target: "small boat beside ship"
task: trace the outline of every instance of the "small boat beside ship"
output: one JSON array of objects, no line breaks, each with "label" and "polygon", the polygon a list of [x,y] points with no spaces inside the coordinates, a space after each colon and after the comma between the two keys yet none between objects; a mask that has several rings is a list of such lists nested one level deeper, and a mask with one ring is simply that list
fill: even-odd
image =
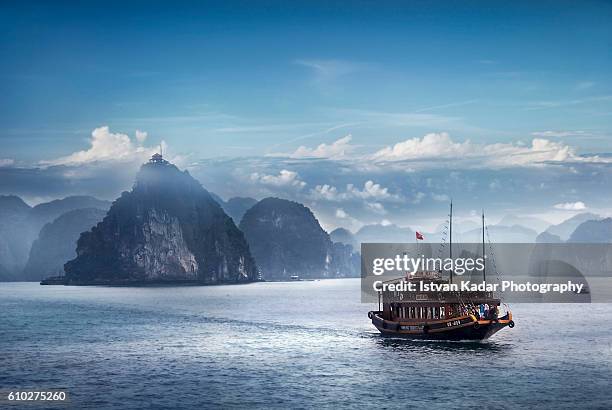
[{"label": "small boat beside ship", "polygon": [[[511,312],[507,307],[503,313],[501,300],[495,297],[494,292],[485,290],[463,291],[459,290],[445,291],[431,291],[427,289],[444,289],[453,284],[453,271],[451,270],[446,280],[440,271],[421,271],[385,282],[386,286],[379,292],[379,310],[368,312],[368,317],[383,336],[432,340],[484,340],[506,327],[513,328],[515,324]],[[452,203],[451,201],[449,218],[450,236],[449,254],[452,260]],[[418,291],[405,290],[412,281],[416,285],[420,282],[438,286],[414,286]],[[482,223],[482,255],[485,259],[484,233],[485,229],[483,212]],[[483,283],[486,283],[486,271],[483,267]]]}]

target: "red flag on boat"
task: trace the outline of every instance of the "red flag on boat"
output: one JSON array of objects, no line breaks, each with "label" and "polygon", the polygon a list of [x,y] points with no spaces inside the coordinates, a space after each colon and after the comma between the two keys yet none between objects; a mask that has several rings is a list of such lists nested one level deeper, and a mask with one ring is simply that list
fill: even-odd
[{"label": "red flag on boat", "polygon": [[424,240],[424,236],[419,232],[417,231],[415,232],[416,236],[416,239],[419,240]]}]

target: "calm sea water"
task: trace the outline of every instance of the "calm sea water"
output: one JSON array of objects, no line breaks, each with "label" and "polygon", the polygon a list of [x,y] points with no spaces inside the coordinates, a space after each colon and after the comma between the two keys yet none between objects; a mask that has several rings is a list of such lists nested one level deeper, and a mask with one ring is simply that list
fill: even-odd
[{"label": "calm sea water", "polygon": [[214,407],[303,408],[338,407],[387,408],[423,407],[432,408],[576,408],[612,408],[612,305],[511,305],[517,325],[514,329],[504,329],[485,343],[408,341],[382,338],[369,322],[366,312],[375,306],[360,304],[359,279],[291,283],[260,283],[240,286],[123,288],[42,286],[30,283],[0,284],[0,388],[67,388],[75,408],[209,408]]}]

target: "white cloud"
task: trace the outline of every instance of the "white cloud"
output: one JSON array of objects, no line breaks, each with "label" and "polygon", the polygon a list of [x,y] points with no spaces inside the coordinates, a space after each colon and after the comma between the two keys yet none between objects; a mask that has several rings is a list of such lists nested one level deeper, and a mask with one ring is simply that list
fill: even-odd
[{"label": "white cloud", "polygon": [[341,192],[334,186],[326,184],[314,186],[316,187],[310,191],[312,199],[316,200],[345,201],[355,199],[360,199],[368,201],[372,200],[376,201],[387,200],[396,200],[401,199],[399,195],[390,193],[388,188],[381,185],[370,180],[369,180],[364,183],[362,190],[353,184],[347,184],[346,191]]},{"label": "white cloud", "polygon": [[148,135],[148,133],[143,131],[137,130],[136,129],[135,134],[136,139],[141,145],[145,141]]},{"label": "white cloud", "polygon": [[337,210],[336,208],[335,216],[340,219],[345,219],[349,218],[349,216],[342,208],[338,208]]},{"label": "white cloud", "polygon": [[317,185],[311,192],[313,199],[322,199],[331,201],[335,201],[340,199],[337,188],[327,184],[322,185]]},{"label": "white cloud", "polygon": [[[359,230],[358,229],[363,226],[362,222],[352,216],[342,208],[336,208],[334,215],[336,220],[330,223],[331,226],[346,228],[353,231]],[[316,216],[319,217],[319,215]]]},{"label": "white cloud", "polygon": [[0,167],[4,167],[13,165],[15,161],[13,159],[7,158],[3,158],[5,159],[0,158]]},{"label": "white cloud", "polygon": [[584,210],[587,208],[584,202],[580,201],[576,201],[578,202],[571,202],[561,203],[554,205],[554,208],[562,210],[575,211],[579,211]]},{"label": "white cloud", "polygon": [[289,155],[292,158],[326,158],[335,159],[344,158],[348,153],[352,151],[354,147],[350,143],[352,136],[348,135],[343,137],[328,145],[328,144],[323,143],[314,148],[309,148],[301,145],[295,152]]},{"label": "white cloud", "polygon": [[310,198],[314,200],[322,200],[344,202],[357,201],[363,201],[363,205],[370,210],[380,214],[385,214],[387,213],[381,201],[396,201],[401,199],[399,195],[390,193],[388,188],[382,186],[369,180],[364,183],[362,190],[353,184],[346,184],[346,191],[341,192],[334,186],[326,184],[322,185],[318,185],[313,189],[310,190]]},{"label": "white cloud", "polygon": [[278,175],[269,175],[265,174],[253,173],[250,175],[250,179],[254,182],[257,182],[265,185],[277,187],[294,187],[300,189],[306,186],[306,182],[300,180],[297,172],[287,170],[283,168]]},{"label": "white cloud", "polygon": [[586,157],[576,154],[575,149],[565,144],[542,138],[534,138],[529,146],[519,143],[474,144],[469,140],[462,142],[454,142],[447,133],[430,133],[421,138],[413,138],[382,149],[373,154],[370,158],[376,162],[409,161],[446,160],[466,161],[472,166],[507,167],[541,165],[548,162],[564,163],[569,162],[609,162],[609,160],[595,156]]},{"label": "white cloud", "polygon": [[383,205],[381,203],[377,202],[372,203],[368,202],[367,204],[366,202],[366,207],[370,210],[374,212],[382,215],[387,214],[387,212]]},{"label": "white cloud", "polygon": [[[157,152],[158,148],[149,148],[135,145],[127,134],[119,133],[112,133],[107,125],[92,130],[89,149],[75,152],[67,156],[48,161],[40,161],[44,165],[77,165],[102,161],[116,161],[125,162],[136,161],[143,162],[147,160],[153,153]],[[142,138],[143,132],[137,131],[136,139]]]},{"label": "white cloud", "polygon": [[387,219],[383,219],[380,224],[383,226],[388,226],[392,225],[392,222]]},{"label": "white cloud", "polygon": [[388,199],[398,199],[397,195],[390,194],[388,188],[383,187],[379,184],[375,183],[371,180],[365,182],[362,190],[356,187],[352,184],[347,184],[347,194],[356,198],[381,200]]},{"label": "white cloud", "polygon": [[410,160],[433,158],[443,158],[458,157],[467,154],[472,151],[472,145],[469,140],[463,143],[456,143],[452,141],[448,133],[430,133],[421,138],[413,138],[384,148],[373,154],[372,159],[379,161]]}]

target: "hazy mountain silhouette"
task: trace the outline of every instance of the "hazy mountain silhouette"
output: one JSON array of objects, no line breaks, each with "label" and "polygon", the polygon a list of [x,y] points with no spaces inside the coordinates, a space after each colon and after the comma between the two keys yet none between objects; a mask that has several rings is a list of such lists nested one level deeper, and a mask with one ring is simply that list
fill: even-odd
[{"label": "hazy mountain silhouette", "polygon": [[403,227],[393,224],[384,225],[382,224],[371,224],[369,225],[365,225],[356,232],[355,236],[360,243],[409,243],[415,241],[415,233],[411,228]]},{"label": "hazy mountain silhouette", "polygon": [[257,203],[256,199],[248,197],[235,197],[231,198],[227,201],[225,201],[219,196],[211,192],[210,193],[213,198],[224,210],[234,221],[236,225],[239,225],[243,216],[246,211]]},{"label": "hazy mountain silhouette", "polygon": [[17,280],[20,272],[27,258],[31,242],[35,234],[26,222],[31,208],[20,197],[12,196],[0,196],[0,280]]},{"label": "hazy mountain silhouette", "polygon": [[228,214],[234,221],[238,226],[247,210],[254,206],[258,202],[254,198],[244,197],[234,197],[226,201],[223,207]]},{"label": "hazy mountain silhouette", "polygon": [[550,223],[541,219],[533,217],[523,216],[519,216],[510,214],[503,217],[502,220],[495,224],[497,226],[501,226],[512,227],[516,225],[526,227],[539,233],[545,230],[552,225]]},{"label": "hazy mountain silhouette", "polygon": [[[488,225],[485,234],[485,240],[486,242],[490,241],[494,243],[533,243],[538,234],[538,232],[532,229],[519,225],[508,226],[498,225]],[[473,243],[482,242],[482,228],[478,228],[473,230],[463,233],[457,238],[457,242]]]},{"label": "hazy mountain silhouette", "polygon": [[42,228],[38,237],[32,244],[28,261],[21,276],[22,280],[40,280],[50,276],[64,275],[64,263],[76,257],[77,241],[81,233],[89,230],[104,218],[106,211],[93,208],[87,208],[69,211],[63,214],[53,221],[47,224]]},{"label": "hazy mountain silhouette", "polygon": [[32,244],[37,237],[42,227],[66,212],[77,209],[86,208],[95,208],[104,210],[110,208],[110,202],[101,200],[88,196],[72,196],[60,199],[30,207],[20,198],[16,196],[0,196],[0,280],[24,280],[22,272],[28,260]]},{"label": "hazy mountain silhouette", "polygon": [[599,220],[591,220],[581,223],[571,235],[567,242],[596,243],[612,243],[612,217]]},{"label": "hazy mountain silhouette", "polygon": [[555,239],[551,237],[544,234],[556,236],[562,241],[567,241],[572,234],[580,224],[589,220],[597,220],[602,218],[600,216],[592,213],[580,213],[558,224],[550,226],[546,231],[541,234],[536,238],[536,242],[545,242],[545,238],[551,239]]},{"label": "hazy mountain silhouette", "polygon": [[330,239],[335,243],[340,243],[350,245],[356,250],[360,250],[360,244],[357,240],[354,234],[345,228],[339,227],[330,232]]}]

